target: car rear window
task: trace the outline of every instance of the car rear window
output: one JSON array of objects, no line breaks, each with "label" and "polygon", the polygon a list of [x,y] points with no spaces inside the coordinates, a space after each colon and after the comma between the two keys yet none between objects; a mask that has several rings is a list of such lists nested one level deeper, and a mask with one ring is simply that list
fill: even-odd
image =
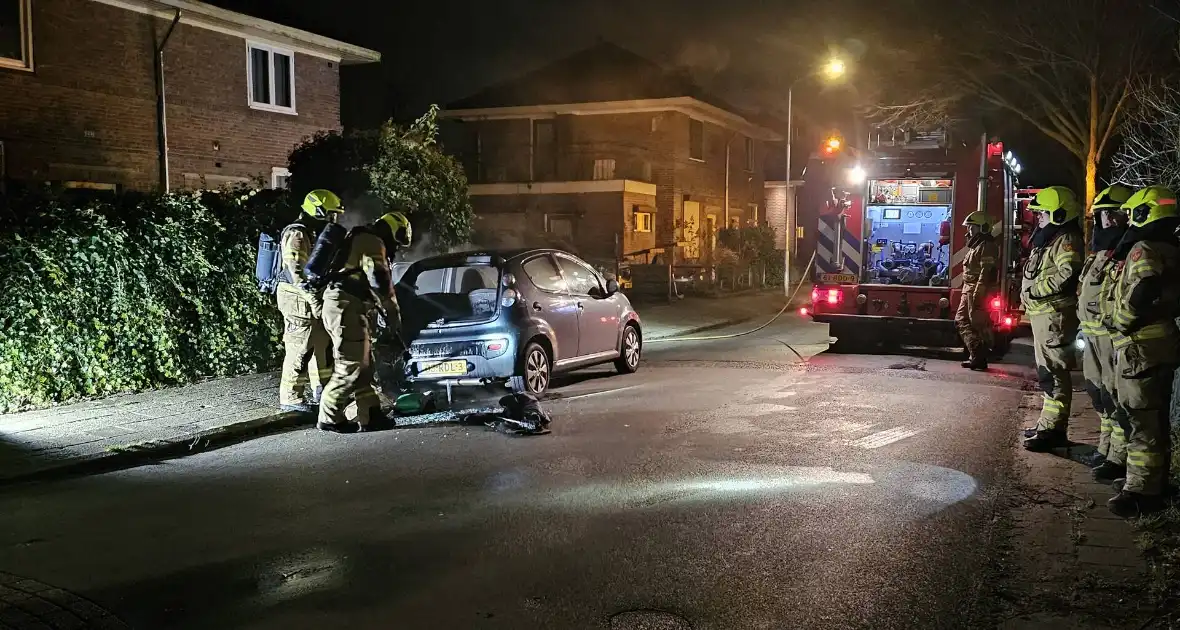
[{"label": "car rear window", "polygon": [[425,270],[418,275],[415,283],[417,288],[416,293],[419,295],[443,293],[448,294],[469,294],[473,291],[482,290],[495,290],[499,282],[500,270],[494,266],[486,265],[448,267]]}]

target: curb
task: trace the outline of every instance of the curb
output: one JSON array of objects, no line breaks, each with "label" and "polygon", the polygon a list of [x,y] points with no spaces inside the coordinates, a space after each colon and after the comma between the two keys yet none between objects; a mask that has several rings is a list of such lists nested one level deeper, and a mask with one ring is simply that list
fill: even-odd
[{"label": "curb", "polygon": [[697,334],[740,324],[751,321],[755,317],[743,317],[723,321],[716,323],[683,330],[673,333],[644,339],[645,342],[652,342],[665,339],[671,339],[689,335]]},{"label": "curb", "polygon": [[208,429],[181,437],[131,445],[127,447],[65,461],[61,465],[12,476],[0,477],[0,488],[34,482],[45,482],[117,471],[218,449],[259,437],[313,424],[313,419],[296,412],[281,412],[257,418]]}]

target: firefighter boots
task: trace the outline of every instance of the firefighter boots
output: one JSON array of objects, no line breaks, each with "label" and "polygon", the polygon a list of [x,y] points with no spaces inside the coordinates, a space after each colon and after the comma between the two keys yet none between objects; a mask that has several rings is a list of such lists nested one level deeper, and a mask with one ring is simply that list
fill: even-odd
[{"label": "firefighter boots", "polygon": [[961,366],[975,371],[986,371],[990,368],[986,358],[979,357],[975,357],[965,361],[961,362]]},{"label": "firefighter boots", "polygon": [[339,433],[354,433],[360,431],[360,426],[355,422],[348,421],[336,423],[330,422],[318,421],[316,427],[320,431]]},{"label": "firefighter boots", "polygon": [[1157,495],[1145,495],[1125,490],[1121,490],[1117,495],[1108,501],[1108,507],[1112,513],[1123,518],[1131,518],[1159,511],[1168,506],[1163,496]]},{"label": "firefighter boots", "polygon": [[1033,436],[1025,440],[1024,444],[1024,448],[1032,452],[1048,452],[1055,448],[1067,447],[1069,443],[1065,432],[1056,430],[1037,430]]},{"label": "firefighter boots", "polygon": [[1096,467],[1092,470],[1092,474],[1095,481],[1102,482],[1113,482],[1116,480],[1125,478],[1126,474],[1126,466],[1107,460]]}]

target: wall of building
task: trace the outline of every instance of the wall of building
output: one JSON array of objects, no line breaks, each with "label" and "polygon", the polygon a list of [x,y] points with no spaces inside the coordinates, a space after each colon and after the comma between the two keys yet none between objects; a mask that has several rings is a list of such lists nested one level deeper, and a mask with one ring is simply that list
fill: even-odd
[{"label": "wall of building", "polygon": [[[158,185],[158,145],[153,42],[163,37],[168,21],[88,0],[37,0],[31,3],[34,71],[0,69],[0,141],[4,142],[8,178],[35,182],[73,180],[117,184],[130,189],[150,190]],[[165,59],[172,183],[179,186],[188,172],[234,178],[270,174],[271,167],[285,165],[287,153],[301,139],[321,129],[340,129],[338,68],[326,61],[301,55],[294,57],[296,116],[252,110],[247,104],[247,48],[243,39],[180,24],[172,36]]]}]

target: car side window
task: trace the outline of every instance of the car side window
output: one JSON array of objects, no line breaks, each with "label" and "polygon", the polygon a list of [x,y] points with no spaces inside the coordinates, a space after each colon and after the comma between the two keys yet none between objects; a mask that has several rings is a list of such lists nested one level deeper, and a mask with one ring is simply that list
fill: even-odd
[{"label": "car side window", "polygon": [[564,293],[566,289],[565,283],[559,270],[553,263],[549,256],[545,255],[528,260],[522,264],[522,269],[531,282],[540,290],[553,293]]},{"label": "car side window", "polygon": [[597,274],[589,267],[573,259],[558,255],[557,259],[569,290],[571,294],[588,296],[594,294],[603,295],[603,290]]}]

